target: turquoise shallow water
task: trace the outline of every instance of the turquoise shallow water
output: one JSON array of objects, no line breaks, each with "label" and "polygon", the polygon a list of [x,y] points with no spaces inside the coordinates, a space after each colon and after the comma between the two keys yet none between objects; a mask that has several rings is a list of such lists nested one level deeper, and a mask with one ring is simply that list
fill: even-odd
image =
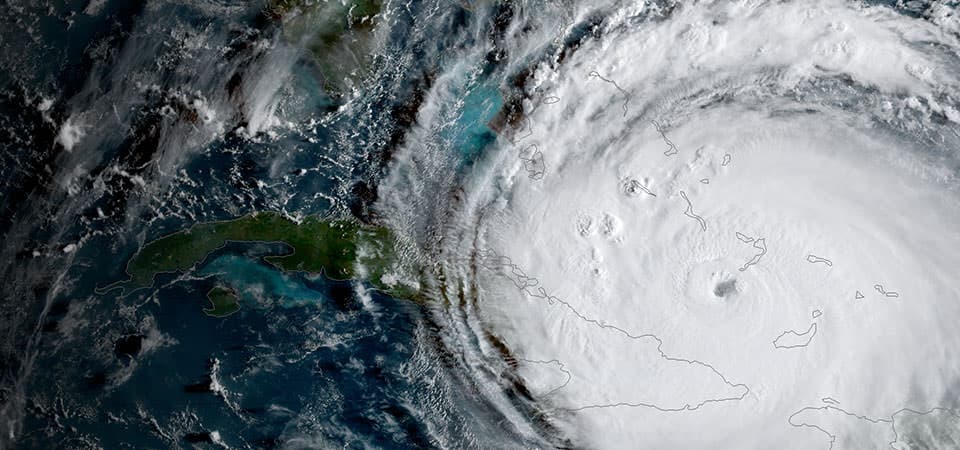
[{"label": "turquoise shallow water", "polygon": [[463,97],[464,106],[455,124],[449,131],[450,138],[453,142],[453,146],[462,156],[464,162],[469,165],[480,156],[485,148],[497,139],[497,135],[488,127],[488,123],[492,120],[503,105],[502,96],[497,86],[489,81],[483,83],[479,83],[469,89]]},{"label": "turquoise shallow water", "polygon": [[266,307],[276,305],[284,307],[295,307],[309,305],[320,306],[322,295],[315,290],[309,288],[298,278],[280,271],[264,262],[248,257],[227,254],[219,256],[208,263],[197,273],[202,276],[212,276],[217,280],[233,288],[237,291],[242,307]]},{"label": "turquoise shallow water", "polygon": [[[8,240],[3,258],[8,290],[0,307],[8,332],[0,347],[0,448],[438,448],[466,441],[483,448],[504,448],[524,441],[489,403],[440,336],[444,328],[422,304],[355,289],[357,283],[277,270],[259,257],[276,251],[273,245],[228,245],[191,272],[159,275],[154,286],[124,295],[95,289],[125,278],[124,264],[143,242],[204,222],[268,210],[372,220],[377,187],[431,94],[437,76],[461,56],[447,50],[475,45],[493,28],[486,6],[440,1],[387,6],[390,28],[379,34],[378,55],[340,53],[345,62],[364,59],[370,71],[338,74],[351,79],[351,89],[330,93],[308,41],[300,42],[257,2],[163,2],[144,7],[109,0],[97,11],[98,2],[68,2],[47,8],[27,5],[14,16],[0,17],[17,35],[3,41],[22,50],[21,55],[0,51],[10,70],[0,74],[0,141],[3,204],[0,231]],[[462,82],[456,106],[444,105],[450,123],[436,141],[458,168],[470,167],[497,138],[487,125],[502,106],[500,75],[493,63],[482,79]],[[237,290],[241,310],[222,319],[204,315],[207,291],[219,283]],[[82,136],[69,152],[59,142],[59,126],[72,117]]]},{"label": "turquoise shallow water", "polygon": [[[295,216],[326,215],[374,222],[385,218],[374,210],[385,197],[408,195],[377,190],[403,157],[434,171],[422,177],[400,171],[398,178],[423,189],[409,191],[409,231],[426,247],[446,238],[443,230],[458,226],[449,214],[470,184],[463,182],[501,138],[488,126],[509,101],[525,96],[535,105],[532,65],[544,64],[560,71],[585,40],[604,39],[605,21],[623,5],[596,9],[585,1],[574,16],[568,2],[434,0],[386,3],[373,55],[344,50],[336,55],[356,70],[338,73],[352,82],[341,92],[330,92],[311,42],[294,38],[317,30],[284,30],[290,23],[262,8],[279,2],[92,1],[11,2],[1,15],[0,88],[0,262],[4,286],[0,312],[0,448],[525,448],[574,447],[542,414],[551,407],[534,398],[500,355],[484,353],[491,347],[466,309],[449,309],[357,290],[356,283],[276,270],[248,248],[220,250],[194,272],[161,275],[154,286],[128,295],[94,289],[124,279],[124,265],[143,243],[199,222],[229,219],[255,211],[282,211]],[[205,316],[206,293],[219,282],[237,289],[241,310],[223,319]],[[65,149],[60,133],[69,121],[81,135],[73,148]],[[912,17],[922,17],[923,7],[882,0]],[[653,1],[666,7],[651,20],[666,20],[677,3]],[[638,15],[635,26],[652,18]]]}]

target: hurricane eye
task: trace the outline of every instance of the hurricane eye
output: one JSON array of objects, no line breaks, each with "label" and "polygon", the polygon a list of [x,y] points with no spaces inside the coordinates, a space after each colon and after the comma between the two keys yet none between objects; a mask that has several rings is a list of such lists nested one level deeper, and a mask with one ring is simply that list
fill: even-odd
[{"label": "hurricane eye", "polygon": [[737,279],[731,279],[722,281],[716,284],[713,290],[714,296],[721,298],[725,298],[737,292]]}]

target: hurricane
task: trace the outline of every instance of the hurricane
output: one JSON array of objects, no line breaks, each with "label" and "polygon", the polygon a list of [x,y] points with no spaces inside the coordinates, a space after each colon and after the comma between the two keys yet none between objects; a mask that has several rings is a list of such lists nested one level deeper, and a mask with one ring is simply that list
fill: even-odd
[{"label": "hurricane", "polygon": [[954,0],[918,1],[574,1],[570,0],[158,2],[139,4],[95,0],[45,6],[13,1],[3,14],[0,126],[4,295],[0,304],[0,448],[246,448],[941,449],[960,447],[960,80],[960,5]]}]

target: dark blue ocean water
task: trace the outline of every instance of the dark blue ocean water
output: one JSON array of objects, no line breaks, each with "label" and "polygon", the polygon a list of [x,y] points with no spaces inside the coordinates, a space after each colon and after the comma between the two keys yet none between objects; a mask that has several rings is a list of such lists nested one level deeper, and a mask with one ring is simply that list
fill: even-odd
[{"label": "dark blue ocean water", "polygon": [[[512,61],[504,36],[546,35],[538,19],[515,23],[514,18],[561,13],[565,2],[513,1],[446,1],[386,2],[375,54],[341,52],[340,59],[361,61],[343,75],[350,83],[328,79],[326,59],[309,42],[318,18],[296,23],[295,14],[271,15],[269,6],[280,1],[174,1],[78,0],[43,2],[11,0],[0,13],[0,269],[4,288],[0,303],[0,448],[529,448],[567,442],[546,423],[539,405],[508,370],[502,354],[483,361],[476,350],[483,337],[447,338],[466,329],[467,314],[446,304],[391,298],[355,281],[335,281],[316,274],[282,273],[261,258],[285,250],[276,244],[230,244],[187,273],[159,275],[153,287],[133,292],[100,289],[126,277],[124,265],[143,243],[199,222],[229,219],[258,211],[278,211],[294,216],[321,215],[379,224],[379,188],[400,148],[418,164],[439,169],[421,182],[423,198],[408,227],[433,238],[464,177],[475,169],[510,121],[521,129],[522,98],[534,104],[534,94],[524,91],[533,61]],[[562,38],[525,53],[553,65],[602,32],[603,10],[569,25]],[[205,316],[206,292],[219,283],[235,287],[241,310],[223,319]],[[872,0],[920,18],[930,2]],[[67,146],[60,132],[78,123],[80,140]],[[525,427],[546,436],[542,443],[517,430]],[[212,124],[204,120],[208,109],[217,112]]]},{"label": "dark blue ocean water", "polygon": [[[414,418],[404,405],[404,397],[413,393],[415,381],[404,376],[404,362],[410,360],[419,313],[417,306],[373,293],[377,312],[366,311],[354,298],[349,283],[284,279],[277,272],[240,263],[228,277],[243,277],[245,284],[238,285],[243,305],[239,313],[224,319],[206,317],[198,310],[204,305],[203,288],[177,285],[160,291],[161,305],[155,308],[155,327],[177,343],[143,356],[129,380],[105,395],[95,387],[88,400],[93,403],[102,398],[102,409],[124,419],[137,421],[139,409],[148,413],[141,421],[159,420],[164,433],[197,439],[205,433],[218,430],[224,442],[232,446],[272,446],[287,440],[319,434],[330,444],[343,445],[354,439],[377,446],[418,446],[425,441]],[[154,433],[143,433],[153,426],[148,423],[120,424],[85,424],[78,429],[100,436],[106,448],[127,444],[163,446],[169,444]],[[253,294],[249,285],[260,282],[269,286],[260,294]],[[383,429],[383,416],[392,417],[397,429]],[[110,366],[120,372],[129,367],[122,360]]]},{"label": "dark blue ocean water", "polygon": [[[358,86],[359,100],[326,91],[316,64],[307,51],[292,59],[288,77],[275,81],[276,116],[287,123],[252,137],[236,131],[250,120],[245,108],[262,94],[251,80],[280,50],[260,52],[257,43],[284,46],[276,25],[262,16],[263,4],[242,2],[150,3],[107,1],[97,11],[83,12],[94,1],[46,5],[23,4],[6,12],[0,114],[4,136],[2,174],[5,295],[3,305],[6,341],[0,359],[3,437],[0,444],[26,448],[154,448],[227,446],[241,448],[424,448],[512,441],[515,433],[458,367],[458,358],[444,345],[430,305],[389,297],[356,283],[300,273],[282,273],[260,259],[280,246],[230,244],[189,273],[160,275],[153,287],[130,293],[97,290],[125,277],[124,264],[142,243],[198,222],[225,219],[264,210],[375,220],[369,209],[392,154],[402,143],[437,72],[448,62],[443,50],[476,45],[475,22],[489,20],[489,13],[442,2],[393,8],[387,47],[409,62],[399,70],[389,58],[377,57],[370,64],[381,76]],[[464,82],[458,94],[464,101],[439,137],[466,171],[497,138],[488,125],[503,105],[501,75],[491,62],[479,78]],[[205,316],[205,292],[221,281],[238,289],[241,311],[222,319]],[[201,129],[189,107],[195,99],[225,105],[224,129],[212,139],[195,143]],[[59,126],[71,117],[88,124],[80,144],[68,151],[57,142]],[[42,100],[53,100],[50,110],[39,111]]]}]

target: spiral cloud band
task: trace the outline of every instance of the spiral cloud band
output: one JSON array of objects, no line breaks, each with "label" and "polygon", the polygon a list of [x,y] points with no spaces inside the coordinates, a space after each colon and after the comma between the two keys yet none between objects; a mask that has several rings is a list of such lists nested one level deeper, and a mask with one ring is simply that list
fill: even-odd
[{"label": "spiral cloud band", "polygon": [[[500,338],[512,354],[511,366],[550,419],[582,446],[602,448],[720,448],[932,448],[958,442],[957,387],[960,380],[960,336],[955,319],[960,313],[960,202],[955,175],[959,124],[957,16],[913,19],[880,7],[827,0],[812,2],[701,2],[664,13],[658,20],[637,20],[649,7],[618,4],[595,38],[573,52],[535,66],[517,133],[499,140],[496,154],[473,173],[458,215],[457,242],[444,245],[474,250],[476,271],[458,259],[460,277],[477,279],[476,321]],[[564,23],[515,40],[518,53],[564,28]]]}]

